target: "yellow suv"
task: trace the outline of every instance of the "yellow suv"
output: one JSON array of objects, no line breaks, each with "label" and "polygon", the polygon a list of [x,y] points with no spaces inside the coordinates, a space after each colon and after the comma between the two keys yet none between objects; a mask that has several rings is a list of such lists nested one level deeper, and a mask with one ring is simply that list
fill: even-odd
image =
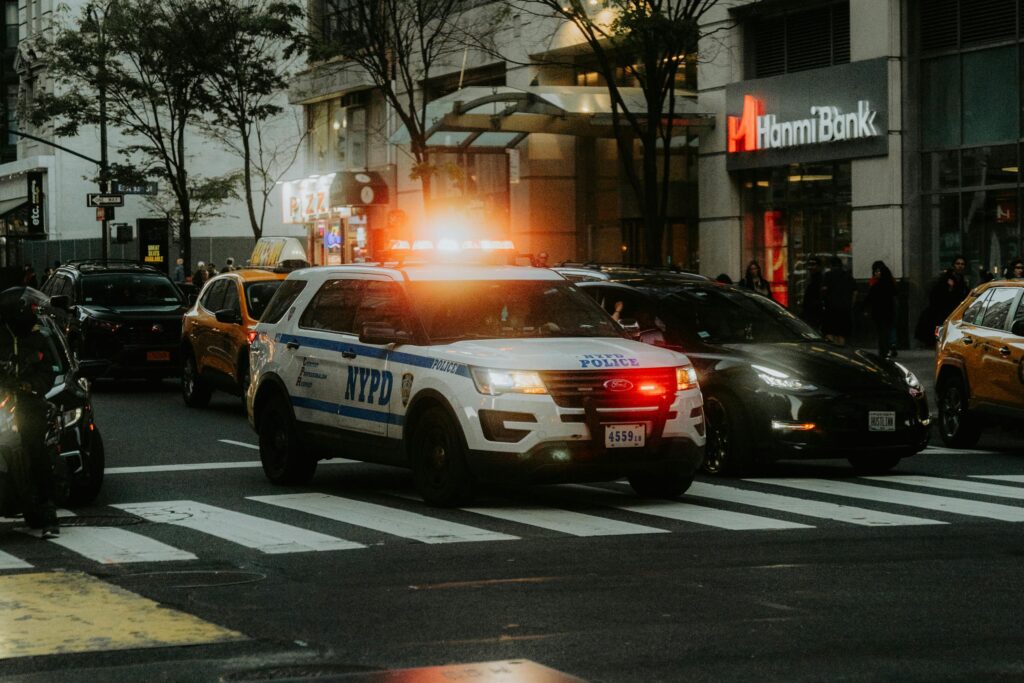
[{"label": "yellow suv", "polygon": [[940,435],[948,446],[960,448],[970,447],[977,443],[986,420],[1005,418],[1020,420],[1024,417],[1024,278],[989,282],[976,288],[945,321],[939,333],[936,362],[936,387],[938,398]]},{"label": "yellow suv", "polygon": [[255,326],[267,304],[289,272],[282,269],[246,268],[217,275],[208,281],[196,302],[184,315],[181,340],[182,376],[182,393],[184,401],[189,407],[204,407],[209,401],[213,390],[220,390],[243,397],[249,382],[249,346],[255,336]]}]

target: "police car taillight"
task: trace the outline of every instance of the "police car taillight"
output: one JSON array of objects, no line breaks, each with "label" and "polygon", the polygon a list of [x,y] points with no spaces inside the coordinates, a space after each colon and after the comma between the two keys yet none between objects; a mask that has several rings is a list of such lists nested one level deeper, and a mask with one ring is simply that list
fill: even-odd
[{"label": "police car taillight", "polygon": [[684,366],[676,368],[677,391],[684,391],[698,387],[698,381],[696,372],[693,366]]},{"label": "police car taillight", "polygon": [[258,336],[258,332],[255,330],[249,330],[247,333],[247,340],[250,345],[253,343]]}]

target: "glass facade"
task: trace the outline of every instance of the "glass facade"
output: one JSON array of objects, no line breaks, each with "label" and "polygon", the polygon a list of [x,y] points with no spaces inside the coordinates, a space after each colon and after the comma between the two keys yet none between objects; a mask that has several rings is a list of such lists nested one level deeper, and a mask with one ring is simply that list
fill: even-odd
[{"label": "glass facade", "polygon": [[[801,309],[808,274],[807,263],[812,258],[819,258],[826,269],[831,256],[839,256],[848,272],[851,268],[851,165],[849,161],[812,164],[796,164],[768,169],[744,172],[739,175],[741,195],[743,238],[743,267],[752,260],[758,262],[766,279],[771,283],[773,297],[781,304],[797,311]],[[729,274],[735,279],[743,273]]]},{"label": "glass facade", "polygon": [[1015,16],[1024,17],[1024,5],[1016,0],[987,0],[985,13],[966,0],[943,0],[939,3],[917,2],[914,10],[921,101],[919,118],[921,218],[924,272],[936,272],[949,265],[955,255],[963,254],[968,260],[972,285],[985,276],[1002,274],[1007,262],[1021,255],[1021,226],[1018,209],[1022,189],[1020,169],[1021,143],[1024,138],[1022,70],[1024,34]]}]

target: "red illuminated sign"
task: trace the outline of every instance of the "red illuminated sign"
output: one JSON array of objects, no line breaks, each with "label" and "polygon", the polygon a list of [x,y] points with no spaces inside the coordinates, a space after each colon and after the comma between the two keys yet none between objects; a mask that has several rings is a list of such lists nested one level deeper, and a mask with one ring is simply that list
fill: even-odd
[{"label": "red illuminated sign", "polygon": [[757,128],[758,117],[764,115],[764,107],[761,101],[750,95],[745,95],[743,99],[743,109],[741,117],[727,116],[728,132],[728,152],[751,151],[759,150]]}]

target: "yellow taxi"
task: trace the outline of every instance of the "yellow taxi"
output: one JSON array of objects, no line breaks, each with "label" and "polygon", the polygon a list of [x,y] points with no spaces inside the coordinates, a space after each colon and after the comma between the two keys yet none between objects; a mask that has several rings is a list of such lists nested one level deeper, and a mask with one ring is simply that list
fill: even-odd
[{"label": "yellow taxi", "polygon": [[971,447],[977,442],[986,423],[1002,419],[1017,420],[1024,418],[1024,279],[991,281],[976,288],[945,321],[939,332],[936,361],[936,388],[938,399],[940,436],[947,445],[958,448]]},{"label": "yellow taxi", "polygon": [[308,265],[301,244],[293,238],[262,238],[256,245],[248,267],[220,274],[210,279],[200,293],[195,303],[184,315],[181,338],[182,378],[182,394],[186,406],[199,408],[207,405],[213,391],[218,390],[243,397],[249,382],[249,347],[255,336],[255,326],[271,298],[292,269]]}]

